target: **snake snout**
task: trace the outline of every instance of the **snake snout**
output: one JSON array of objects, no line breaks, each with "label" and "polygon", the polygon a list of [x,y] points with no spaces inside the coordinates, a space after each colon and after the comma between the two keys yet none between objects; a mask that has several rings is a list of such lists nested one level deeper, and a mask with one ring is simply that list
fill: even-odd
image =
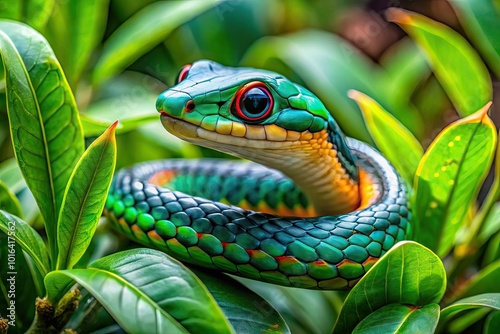
[{"label": "snake snout", "polygon": [[190,95],[181,91],[167,90],[159,96],[156,102],[156,107],[159,112],[164,112],[168,115],[174,117],[180,118],[184,112],[191,112],[194,108],[194,104]]}]

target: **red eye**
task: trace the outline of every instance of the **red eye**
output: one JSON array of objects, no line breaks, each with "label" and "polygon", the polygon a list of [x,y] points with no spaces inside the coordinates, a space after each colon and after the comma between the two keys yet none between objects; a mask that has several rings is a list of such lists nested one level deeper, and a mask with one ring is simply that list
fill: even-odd
[{"label": "red eye", "polygon": [[176,83],[179,83],[184,80],[187,76],[191,67],[191,65],[189,64],[184,66],[183,66],[179,73],[177,77]]},{"label": "red eye", "polygon": [[236,94],[232,104],[233,114],[243,120],[255,122],[260,121],[268,117],[272,113],[274,101],[272,96],[269,90],[263,82],[252,82],[243,86]]}]

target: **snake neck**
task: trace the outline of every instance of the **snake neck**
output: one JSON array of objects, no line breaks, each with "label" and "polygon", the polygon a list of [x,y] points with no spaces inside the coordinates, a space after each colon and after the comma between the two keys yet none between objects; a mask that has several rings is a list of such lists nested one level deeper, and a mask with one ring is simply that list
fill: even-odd
[{"label": "snake neck", "polygon": [[361,199],[358,178],[358,173],[355,161],[342,138],[336,131],[328,129],[316,133],[304,132],[293,144],[283,149],[261,150],[250,155],[244,153],[244,157],[282,172],[294,181],[306,195],[313,206],[316,215],[337,215],[353,211],[360,207]]}]

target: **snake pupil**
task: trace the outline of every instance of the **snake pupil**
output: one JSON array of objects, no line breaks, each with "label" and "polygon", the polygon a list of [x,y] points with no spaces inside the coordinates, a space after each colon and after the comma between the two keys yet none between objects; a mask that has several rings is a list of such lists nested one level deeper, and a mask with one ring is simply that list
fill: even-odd
[{"label": "snake pupil", "polygon": [[255,122],[261,121],[271,115],[273,108],[273,98],[269,90],[263,82],[250,82],[244,86],[236,93],[234,102],[232,105],[233,114],[246,121]]},{"label": "snake pupil", "polygon": [[259,88],[252,88],[244,95],[242,100],[244,109],[243,107],[242,109],[252,116],[260,116],[260,114],[266,111],[269,106],[270,102],[270,97]]}]

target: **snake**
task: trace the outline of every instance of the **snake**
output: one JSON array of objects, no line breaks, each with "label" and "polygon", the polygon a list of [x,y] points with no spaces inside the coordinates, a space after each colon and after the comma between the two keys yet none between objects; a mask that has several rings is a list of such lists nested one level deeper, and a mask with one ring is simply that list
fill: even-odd
[{"label": "snake", "polygon": [[160,250],[182,262],[229,274],[279,285],[312,289],[339,290],[352,288],[391,247],[411,235],[411,211],[409,205],[409,187],[390,163],[378,151],[367,144],[346,136],[320,99],[304,87],[275,72],[246,67],[228,67],[209,60],[199,60],[182,68],[175,84],[158,96],[156,103],[162,125],[167,131],[188,142],[233,155],[234,159],[211,158],[189,159],[175,159],[141,162],[116,172],[105,206],[105,214],[117,229],[135,242]]}]

